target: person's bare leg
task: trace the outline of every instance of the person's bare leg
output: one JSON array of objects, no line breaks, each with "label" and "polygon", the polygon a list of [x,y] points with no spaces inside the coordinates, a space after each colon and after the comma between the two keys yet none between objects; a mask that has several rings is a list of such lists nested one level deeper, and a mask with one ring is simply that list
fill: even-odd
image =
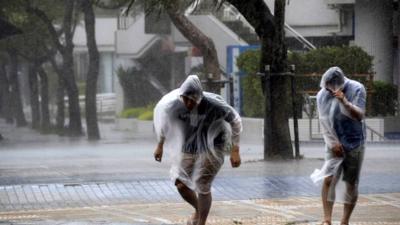
[{"label": "person's bare leg", "polygon": [[196,220],[197,219],[199,215],[198,211],[198,198],[195,192],[189,188],[184,184],[180,181],[178,179],[175,183],[176,186],[178,191],[184,200],[190,204],[195,210],[195,212],[192,217],[192,219]]},{"label": "person's bare leg", "polygon": [[212,201],[212,197],[211,192],[207,194],[199,194],[198,197],[198,205],[199,219],[197,225],[205,225],[211,207]]},{"label": "person's bare leg", "polygon": [[354,185],[347,184],[348,192],[348,193],[354,196],[354,197],[351,202],[353,203],[349,204],[344,204],[344,208],[343,215],[341,222],[341,224],[346,225],[350,224],[349,223],[350,218],[355,207],[357,199],[358,199],[358,194],[354,192],[358,191],[355,189],[358,188]]},{"label": "person's bare leg", "polygon": [[328,200],[328,195],[330,186],[333,179],[332,175],[331,177],[329,177],[325,178],[322,187],[322,193],[321,191],[322,202],[324,213],[324,221],[331,223],[332,217],[333,206],[333,202],[329,201]]}]

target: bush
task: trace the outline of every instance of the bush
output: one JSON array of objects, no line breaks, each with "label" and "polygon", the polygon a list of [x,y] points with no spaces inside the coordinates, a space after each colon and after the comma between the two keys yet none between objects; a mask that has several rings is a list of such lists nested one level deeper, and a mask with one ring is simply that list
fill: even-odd
[{"label": "bush", "polygon": [[85,97],[86,93],[86,82],[82,81],[80,82],[77,83],[77,84],[79,95],[84,95]]},{"label": "bush", "polygon": [[[290,52],[288,55],[288,65],[292,64],[296,65],[296,74],[301,74],[316,73],[321,74],[327,70],[330,66],[339,66],[346,74],[367,73],[372,69],[372,57],[370,56],[359,47],[351,46],[352,47],[344,46],[342,47],[326,47],[313,50],[303,53]],[[250,50],[243,53],[237,58],[237,66],[249,76],[246,76],[241,79],[243,90],[243,111],[245,116],[252,117],[262,117],[264,114],[264,98],[261,85],[260,78],[254,75],[258,72],[260,57],[260,50]],[[300,91],[312,89],[319,89],[320,77],[314,77],[312,78],[296,78],[296,88],[298,92]],[[365,83],[362,79],[358,81]],[[300,102],[298,103],[299,107],[301,107]],[[298,100],[302,99],[300,95]]]},{"label": "bush", "polygon": [[155,106],[155,105],[153,102],[145,107],[137,107],[125,109],[125,110],[121,112],[120,117],[123,118],[136,118],[140,120],[152,120],[153,118],[153,110]]},{"label": "bush", "polygon": [[313,50],[310,51],[304,54],[296,53],[290,53],[288,56],[288,64],[296,64],[296,72],[300,74],[309,73],[321,73],[325,72],[328,68],[334,66],[338,66],[347,74],[365,73],[369,73],[372,68],[372,61],[373,57],[369,55],[363,50],[359,47],[355,46],[344,46],[340,47],[325,47]]},{"label": "bush", "polygon": [[384,116],[395,115],[397,107],[398,107],[397,90],[396,86],[391,84],[386,83],[382,81],[374,81],[373,86],[373,90],[374,92],[372,96],[372,103],[371,112],[368,113],[372,116]]},{"label": "bush", "polygon": [[260,78],[254,75],[257,73],[260,59],[260,54],[259,50],[249,50],[249,51],[242,53],[237,60],[237,66],[249,76],[241,77],[241,82],[243,90],[243,112],[245,116],[250,117],[263,117],[264,114],[265,104],[264,96],[262,90]]},{"label": "bush", "polygon": [[146,111],[140,115],[139,115],[138,119],[141,120],[152,120],[153,118],[153,112],[152,110],[150,111]]},{"label": "bush", "polygon": [[138,107],[140,108],[130,108],[126,109],[123,111],[121,113],[120,117],[125,118],[136,118],[140,116],[138,115],[140,115],[146,111],[146,108],[142,107]]}]

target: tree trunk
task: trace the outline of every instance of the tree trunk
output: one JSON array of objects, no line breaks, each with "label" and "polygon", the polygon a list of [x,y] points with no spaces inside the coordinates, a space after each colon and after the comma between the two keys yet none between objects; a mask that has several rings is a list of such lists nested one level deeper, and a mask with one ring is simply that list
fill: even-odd
[{"label": "tree trunk", "polygon": [[[47,16],[45,12],[37,8],[29,6],[26,11],[33,14],[42,20],[46,25],[51,36],[53,44],[61,54],[63,59],[63,63],[62,70],[57,72],[62,76],[63,86],[67,92],[69,105],[69,125],[68,127],[69,135],[74,136],[78,136],[82,135],[82,127],[79,103],[79,95],[73,68],[73,37],[74,29],[72,25],[73,24],[74,16],[75,0],[64,0],[64,14],[62,26],[62,30],[64,35],[63,40],[65,40],[61,44],[59,35],[53,24],[53,21]],[[61,88],[58,93],[58,100],[61,101]],[[57,125],[61,125],[61,113],[59,120]],[[59,102],[59,106],[61,107],[61,102]]]},{"label": "tree trunk", "polygon": [[[290,84],[291,81],[289,76],[272,76],[271,83],[271,101],[272,113],[271,117],[272,123],[272,131],[271,149],[269,157],[279,156],[283,158],[289,159],[293,158],[293,151],[288,121],[289,117],[289,112],[291,112],[290,103],[291,103]],[[275,35],[273,41],[273,71],[280,73],[287,71],[287,49],[285,43],[285,34],[284,29],[286,0],[275,0],[274,15],[276,27]]]},{"label": "tree trunk", "polygon": [[64,77],[63,73],[57,64],[54,58],[50,58],[50,62],[54,70],[58,76],[57,82],[56,97],[57,112],[56,115],[56,128],[57,132],[60,136],[64,134],[65,114],[65,104],[64,100],[65,94],[65,86]]},{"label": "tree trunk", "polygon": [[86,95],[85,99],[86,113],[86,119],[88,136],[89,140],[96,140],[100,139],[100,135],[98,125],[96,103],[97,84],[99,69],[99,53],[97,47],[95,36],[95,17],[91,3],[89,0],[81,0],[82,9],[84,14],[85,28],[86,32],[87,42],[89,57],[89,67],[86,82]]},{"label": "tree trunk", "polygon": [[[270,69],[271,73],[278,73],[285,72],[286,66],[286,49],[284,41],[284,26],[285,0],[275,0],[275,16],[272,15],[268,7],[263,0],[252,0],[246,1],[232,0],[227,1],[237,8],[240,12],[254,28],[261,41],[261,51],[260,72],[265,73],[266,65],[270,65]],[[289,130],[288,117],[290,99],[289,90],[290,78],[281,76],[273,76],[268,80],[262,77],[263,90],[267,100],[264,121],[265,125],[264,138],[265,136],[264,151],[264,159],[283,158],[293,158],[293,153]]]},{"label": "tree trunk", "polygon": [[[210,78],[213,80],[221,80],[221,73],[219,68],[219,64],[216,49],[213,41],[199,30],[183,13],[179,11],[179,1],[175,0],[176,1],[169,1],[165,6],[167,12],[173,23],[182,34],[187,39],[196,47],[200,50],[203,56],[203,61],[206,72],[206,78]],[[220,86],[215,84],[208,83],[206,86],[206,90],[219,94],[220,90]]]},{"label": "tree trunk", "polygon": [[50,128],[50,123],[49,102],[49,93],[48,78],[46,73],[42,67],[38,67],[38,72],[40,80],[40,94],[41,100],[40,104],[41,112],[41,131],[45,133],[49,132]]},{"label": "tree trunk", "polygon": [[74,136],[78,136],[82,135],[82,127],[80,110],[79,101],[79,94],[74,75],[73,66],[73,56],[72,49],[68,49],[64,54],[63,59],[64,60],[63,65],[64,80],[67,94],[68,96],[68,100],[69,124],[68,129],[69,135]]},{"label": "tree trunk", "polygon": [[58,77],[57,92],[57,106],[56,125],[57,133],[63,135],[65,132],[65,127],[64,129],[65,121],[65,104],[64,100],[65,94],[65,86],[63,78],[60,76]]},{"label": "tree trunk", "polygon": [[32,120],[32,124],[31,124],[33,129],[37,129],[40,128],[41,117],[40,117],[39,96],[38,81],[37,74],[36,65],[31,64],[30,66],[29,64],[29,69],[28,74],[29,78],[30,98],[31,114]]},{"label": "tree trunk", "polygon": [[6,68],[4,63],[1,63],[0,68],[0,83],[1,97],[0,101],[1,101],[2,116],[5,118],[7,123],[13,123],[12,105],[12,101],[10,101],[11,97],[9,80],[7,76]]},{"label": "tree trunk", "polygon": [[73,67],[73,47],[74,49],[73,40],[72,16],[74,9],[75,1],[69,0],[64,0],[65,4],[64,30],[65,36],[65,46],[61,51],[63,58],[63,71],[67,94],[68,95],[69,111],[69,125],[68,127],[69,131],[69,135],[74,136],[78,136],[82,135],[82,129],[81,116],[79,102],[79,94],[75,78]]},{"label": "tree trunk", "polygon": [[11,87],[11,93],[12,111],[18,127],[20,127],[27,126],[27,122],[23,111],[23,106],[21,98],[21,96],[19,88],[18,69],[18,59],[17,52],[13,49],[8,49],[8,53],[10,58],[10,74],[9,79]]}]

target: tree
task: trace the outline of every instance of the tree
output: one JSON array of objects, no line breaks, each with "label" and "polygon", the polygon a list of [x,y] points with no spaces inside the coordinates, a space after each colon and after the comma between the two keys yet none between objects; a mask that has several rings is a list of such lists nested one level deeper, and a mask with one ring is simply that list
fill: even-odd
[{"label": "tree", "polygon": [[97,120],[96,99],[98,74],[99,72],[99,53],[97,47],[95,36],[95,16],[93,11],[92,4],[89,0],[80,0],[82,10],[84,14],[85,30],[86,30],[87,44],[89,55],[89,67],[86,82],[86,95],[85,99],[86,111],[86,117],[88,137],[91,140],[96,140],[100,139],[100,135]]},{"label": "tree", "polygon": [[9,79],[11,91],[12,113],[15,119],[17,126],[20,127],[27,126],[27,122],[23,111],[23,106],[21,98],[20,90],[19,86],[18,65],[18,59],[17,50],[13,47],[12,46],[7,49],[8,56],[9,54],[10,68],[10,72]]},{"label": "tree", "polygon": [[40,94],[41,100],[40,104],[41,118],[41,124],[40,124],[42,133],[43,132],[48,132],[51,126],[50,118],[49,105],[49,92],[48,81],[48,77],[44,69],[40,66],[37,69],[38,74],[40,79]]},{"label": "tree", "polygon": [[[191,42],[191,44],[200,50],[203,56],[203,63],[205,68],[206,78],[210,78],[213,80],[220,80],[221,76],[218,59],[217,52],[213,41],[194,25],[184,14],[184,9],[199,0],[184,1],[180,0],[149,0],[145,1],[133,0],[129,0],[128,11],[129,11],[132,5],[136,3],[143,5],[147,13],[160,13],[165,10],[168,15],[175,26],[182,34],[187,39]],[[214,85],[210,83],[206,83],[206,90],[217,93],[219,93],[220,89],[219,85]],[[121,0],[116,2],[114,7],[118,7],[128,2]],[[102,7],[106,7],[104,4]]]},{"label": "tree", "polygon": [[[63,60],[62,69],[57,70],[61,73],[62,81],[68,94],[69,118],[69,135],[74,136],[78,136],[82,134],[82,127],[79,103],[79,95],[73,68],[73,49],[74,45],[72,40],[77,17],[75,0],[64,0],[63,2],[64,12],[61,29],[57,30],[55,26],[55,19],[48,16],[45,11],[31,4],[27,4],[27,12],[38,17],[47,27],[54,45],[60,53]],[[60,37],[62,33],[62,39]]]},{"label": "tree", "polygon": [[63,73],[59,66],[58,66],[56,61],[53,57],[52,59],[51,57],[50,62],[54,70],[58,75],[57,83],[56,98],[57,111],[56,120],[56,127],[57,131],[60,135],[64,133],[65,113],[64,114],[65,108],[64,100],[65,94],[65,84],[63,77]]},{"label": "tree", "polygon": [[36,65],[31,63],[29,66],[28,76],[29,80],[30,94],[30,103],[31,107],[32,123],[32,128],[37,129],[40,127],[41,120],[39,102],[39,90],[38,81],[37,70]]},{"label": "tree", "polygon": [[[247,1],[233,0],[225,0],[228,2],[239,10],[239,11],[254,28],[261,41],[261,49],[260,72],[265,73],[265,67],[269,64],[271,73],[277,73],[284,72],[286,68],[287,51],[284,40],[284,32],[285,10],[286,0],[275,0],[274,14],[273,16],[269,8],[263,0],[251,0]],[[269,159],[277,157],[286,158],[293,158],[293,153],[288,122],[288,108],[290,104],[289,86],[290,78],[285,76],[271,76],[269,81],[263,76],[262,81],[266,98],[268,99],[265,112],[265,129],[264,133],[265,141],[264,145],[265,159]]]},{"label": "tree", "polygon": [[1,92],[0,97],[1,95],[0,103],[2,112],[1,112],[3,117],[5,118],[7,123],[13,123],[14,119],[13,120],[12,105],[12,101],[10,101],[11,97],[10,87],[9,80],[7,75],[6,68],[5,57],[3,56],[1,60],[0,69],[0,90]]},{"label": "tree", "polygon": [[[5,7],[8,17],[23,31],[22,34],[12,40],[13,45],[17,51],[18,55],[22,57],[29,66],[28,73],[30,96],[30,102],[32,117],[32,127],[35,129],[39,129],[44,132],[48,132],[51,126],[50,122],[49,103],[49,91],[47,74],[42,66],[54,56],[56,52],[52,46],[48,44],[50,41],[50,36],[46,26],[35,16],[26,13],[26,5],[31,3],[21,0],[17,0],[3,5]],[[56,12],[60,10],[52,10]]]},{"label": "tree", "polygon": [[[207,78],[211,78],[214,80],[219,80],[221,79],[218,59],[217,52],[215,48],[214,42],[201,31],[183,14],[182,9],[182,1],[176,0],[171,0],[167,1],[162,1],[162,3],[173,23],[177,28],[194,46],[200,50],[203,56],[203,62],[205,69]],[[206,89],[212,92],[219,93],[219,87],[215,85],[207,84]],[[212,77],[208,77],[209,74]]]}]

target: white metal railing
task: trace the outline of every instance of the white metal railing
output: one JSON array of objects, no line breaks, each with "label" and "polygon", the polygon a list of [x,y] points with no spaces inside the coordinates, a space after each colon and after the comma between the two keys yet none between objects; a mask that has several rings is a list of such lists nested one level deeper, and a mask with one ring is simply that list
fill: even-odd
[{"label": "white metal railing", "polygon": [[[309,135],[310,139],[318,139],[322,138],[321,126],[320,125],[317,111],[316,102],[316,96],[307,96],[305,99],[305,106],[303,109],[306,113],[308,117],[309,121]],[[378,141],[385,141],[386,139],[383,134],[374,129],[373,127],[368,125],[367,122],[368,122],[366,118],[365,124],[366,122],[366,137],[365,137],[367,141],[375,142]]]},{"label": "white metal railing", "polygon": [[[222,13],[216,13],[216,17],[223,21],[241,21],[245,27],[249,28],[251,32],[255,34],[255,31],[253,27],[238,10],[234,7],[227,3],[222,4]],[[289,25],[289,24],[285,23],[285,29],[292,34],[294,38],[304,45],[309,50],[315,49],[317,48],[302,35]],[[191,12],[193,12],[193,7],[192,5]]]},{"label": "white metal railing", "polygon": [[297,40],[301,43],[307,48],[310,50],[316,49],[316,47],[303,36],[299,33],[293,28],[289,25],[290,24],[285,23],[285,29],[293,34],[295,39]]}]

